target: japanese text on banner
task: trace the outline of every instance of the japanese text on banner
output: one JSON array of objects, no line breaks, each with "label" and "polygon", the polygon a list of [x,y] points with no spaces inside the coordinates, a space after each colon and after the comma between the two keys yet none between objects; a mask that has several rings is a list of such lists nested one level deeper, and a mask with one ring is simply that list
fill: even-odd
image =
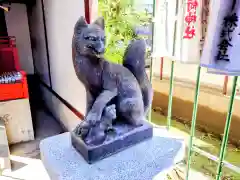
[{"label": "japanese text on banner", "polygon": [[188,0],[187,3],[187,14],[184,19],[186,24],[187,24],[187,27],[185,29],[183,38],[186,39],[192,39],[196,34],[196,30],[194,26],[194,24],[195,24],[197,20],[197,16],[196,12],[198,5],[198,1],[196,0]]}]

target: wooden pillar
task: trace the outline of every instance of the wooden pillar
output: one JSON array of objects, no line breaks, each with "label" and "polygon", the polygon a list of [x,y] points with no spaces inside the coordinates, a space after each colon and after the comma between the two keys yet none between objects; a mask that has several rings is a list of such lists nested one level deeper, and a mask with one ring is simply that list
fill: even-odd
[{"label": "wooden pillar", "polygon": [[161,57],[160,62],[160,80],[164,79],[163,78],[163,67],[164,59],[165,58]]},{"label": "wooden pillar", "polygon": [[225,76],[224,81],[223,90],[223,94],[226,95],[227,94],[228,80],[228,76]]},{"label": "wooden pillar", "polygon": [[94,21],[98,16],[98,0],[87,0],[83,1],[85,2],[85,18],[88,23],[90,23]]},{"label": "wooden pillar", "polygon": [[86,0],[84,1],[85,5],[84,3],[85,7],[85,18],[88,24],[89,22],[90,24],[90,0]]}]

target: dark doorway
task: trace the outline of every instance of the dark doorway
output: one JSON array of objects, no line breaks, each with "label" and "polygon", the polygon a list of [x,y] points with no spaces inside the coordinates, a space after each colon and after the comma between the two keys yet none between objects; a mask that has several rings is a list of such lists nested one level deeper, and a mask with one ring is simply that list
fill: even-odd
[{"label": "dark doorway", "polygon": [[6,23],[5,19],[4,10],[0,9],[0,36],[8,36]]}]

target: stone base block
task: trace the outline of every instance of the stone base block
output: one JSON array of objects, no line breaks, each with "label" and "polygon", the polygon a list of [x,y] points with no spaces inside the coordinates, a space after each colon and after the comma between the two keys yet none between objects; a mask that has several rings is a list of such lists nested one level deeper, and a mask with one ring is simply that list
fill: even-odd
[{"label": "stone base block", "polygon": [[120,152],[99,161],[93,164],[88,164],[82,156],[73,148],[71,140],[71,133],[66,133],[45,139],[40,144],[40,149],[42,161],[49,175],[52,180],[153,180],[162,180],[166,173],[174,168],[175,164],[183,160],[185,153],[185,148],[184,141],[171,136],[165,129],[154,128],[153,134],[152,138],[137,144]]},{"label": "stone base block", "polygon": [[[86,161],[90,164],[107,157],[112,155],[131,146],[150,138],[153,136],[153,127],[147,122],[145,122],[141,127],[137,127],[133,129],[124,126],[130,126],[125,124],[121,126],[120,124],[116,129],[123,132],[118,135],[115,136],[117,137],[111,137],[102,144],[97,146],[92,146],[86,145],[82,139],[78,137],[72,132],[71,135],[72,144],[75,148],[83,157]],[[128,132],[128,129],[132,129],[130,130]],[[125,129],[126,132],[124,132]]]}]

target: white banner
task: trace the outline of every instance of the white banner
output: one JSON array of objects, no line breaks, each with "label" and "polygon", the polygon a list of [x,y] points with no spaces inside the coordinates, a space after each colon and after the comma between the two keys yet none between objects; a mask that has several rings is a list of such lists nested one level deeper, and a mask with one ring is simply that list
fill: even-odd
[{"label": "white banner", "polygon": [[209,0],[186,0],[184,4],[181,0],[158,0],[156,8],[156,19],[155,24],[154,55],[160,57],[165,56],[170,57],[174,60],[178,61],[182,63],[195,64],[200,64],[200,55],[202,48],[202,43],[205,35],[207,19],[208,8],[209,4],[208,5]]},{"label": "white banner", "polygon": [[201,46],[200,42],[202,37],[202,30],[201,15],[202,5],[200,1],[201,0],[185,0],[186,3],[179,6],[179,13],[177,19],[177,24],[176,39],[174,57],[178,60],[183,63],[194,64],[199,64],[200,62],[200,56]]},{"label": "white banner", "polygon": [[167,0],[156,0],[156,4],[154,8],[155,8],[155,19],[153,19],[154,23],[154,27],[153,32],[154,30],[153,48],[153,52],[154,56],[162,57],[167,56],[168,56],[169,49],[168,42],[168,38],[169,38],[168,34],[171,34],[172,36],[172,32],[168,32],[168,25],[171,24],[166,22],[169,22],[168,18],[172,19],[171,18],[174,16],[172,15],[169,17],[168,14],[168,4]]},{"label": "white banner", "polygon": [[226,0],[212,0],[210,7],[210,16],[209,20],[208,31],[202,55],[201,61],[201,65],[209,68],[208,71],[209,73],[229,75],[240,75],[240,68],[239,57],[238,57],[240,49],[240,23],[239,19],[240,11],[240,1],[238,0],[224,1]]}]

